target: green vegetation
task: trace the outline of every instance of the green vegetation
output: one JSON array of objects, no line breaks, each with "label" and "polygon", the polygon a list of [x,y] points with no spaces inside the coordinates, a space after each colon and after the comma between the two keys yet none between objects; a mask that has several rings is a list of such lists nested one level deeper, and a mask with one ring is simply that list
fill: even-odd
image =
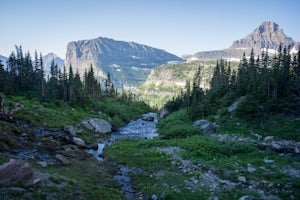
[{"label": "green vegetation", "polygon": [[[68,166],[51,166],[47,168],[42,168],[37,165],[34,166],[42,172],[50,173],[50,180],[56,184],[61,186],[59,187],[53,187],[54,192],[59,198],[68,199],[72,199],[80,197],[80,199],[123,199],[122,195],[118,192],[117,188],[118,186],[117,182],[113,179],[113,175],[116,171],[116,167],[109,163],[105,162],[101,163],[92,158],[83,158],[85,159],[76,160],[72,161]],[[41,193],[49,194],[46,187],[45,187]]]},{"label": "green vegetation", "polygon": [[194,135],[198,135],[199,133],[199,128],[195,126],[193,126],[193,122],[189,119],[186,109],[182,109],[178,111],[173,113],[172,115],[168,116],[164,119],[157,124],[159,125],[157,125],[160,130],[160,134],[167,138],[183,138]]},{"label": "green vegetation", "polygon": [[[215,189],[213,193],[221,199],[237,199],[246,195],[251,195],[258,198],[262,195],[256,190],[249,190],[249,185],[263,191],[267,194],[275,194],[284,199],[292,198],[300,198],[298,177],[291,171],[299,169],[299,157],[283,156],[271,150],[260,151],[254,144],[240,141],[222,142],[208,135],[202,135],[199,128],[192,126],[195,119],[205,118],[217,123],[220,127],[216,133],[220,134],[239,135],[257,140],[253,135],[257,133],[264,137],[271,135],[283,139],[299,141],[299,84],[299,56],[294,58],[292,63],[287,50],[279,50],[280,54],[272,59],[263,53],[262,58],[255,61],[252,52],[249,61],[244,56],[236,72],[230,64],[222,60],[218,62],[214,70],[210,90],[204,91],[201,87],[201,80],[203,76],[201,66],[196,71],[193,79],[188,80],[186,85],[185,92],[180,92],[178,97],[167,103],[167,108],[173,112],[158,123],[158,132],[167,139],[162,140],[158,139],[142,141],[122,140],[107,148],[105,153],[111,159],[128,166],[143,169],[142,173],[131,173],[134,185],[138,191],[142,191],[149,199],[153,193],[159,195],[164,194],[165,199],[207,199],[211,196],[209,185],[216,184],[213,180],[219,183],[216,177],[237,183],[241,179],[240,187],[226,188]],[[229,113],[227,109],[231,104],[242,96],[246,97],[235,112]],[[156,94],[155,89],[163,89],[161,82],[151,83],[151,78],[147,86],[148,92]],[[152,72],[153,76],[161,77],[156,80],[168,80],[164,75],[170,75],[170,70],[165,74],[159,68]],[[203,185],[197,185],[198,181],[204,183],[206,178],[210,173],[215,174],[210,177],[210,182]],[[188,184],[191,178],[196,188],[187,190]],[[174,75],[169,77],[175,78],[176,74],[174,69]],[[190,170],[194,167],[198,170]]]},{"label": "green vegetation", "polygon": [[142,114],[151,110],[147,105],[141,102],[136,102],[124,100],[120,98],[103,97],[101,101],[97,100],[93,100],[88,104],[83,107],[77,106],[71,106],[66,103],[60,101],[56,101],[52,103],[48,102],[41,102],[35,99],[29,100],[23,97],[17,96],[5,96],[1,94],[5,99],[4,106],[7,109],[14,109],[19,106],[21,109],[14,113],[14,118],[18,119],[23,120],[37,126],[42,126],[48,128],[62,127],[66,125],[76,125],[80,122],[88,118],[101,118],[106,120],[112,124],[114,128],[118,128],[129,122],[132,119],[138,118]]},{"label": "green vegetation", "polygon": [[[262,57],[255,60],[253,51],[251,52],[250,59],[247,61],[245,54],[241,60],[237,70],[233,70],[231,64],[223,60],[218,61],[213,73],[212,78],[210,82],[211,88],[205,92],[201,85],[201,80],[203,76],[200,66],[194,76],[192,84],[188,84],[184,93],[183,92],[176,98],[166,104],[167,108],[173,112],[182,108],[187,109],[188,117],[192,120],[213,116],[214,115],[218,116],[227,114],[228,120],[232,120],[232,117],[236,117],[246,124],[246,126],[255,128],[260,130],[273,132],[277,136],[288,139],[299,139],[299,134],[295,134],[299,129],[299,125],[298,121],[300,113],[299,97],[300,65],[300,53],[292,59],[287,48],[282,49],[280,46],[278,56],[271,58],[264,51],[261,56]],[[233,116],[229,115],[227,109],[233,102],[242,97],[244,97]],[[285,136],[279,133],[290,125]]]},{"label": "green vegetation", "polygon": [[[20,149],[36,149],[53,154],[62,154],[71,162],[66,165],[49,165],[45,168],[40,166],[34,158],[28,160],[35,170],[50,174],[47,187],[40,184],[26,190],[32,192],[28,199],[124,199],[118,190],[119,184],[113,178],[121,164],[128,167],[132,188],[142,193],[144,199],[151,199],[153,194],[162,199],[207,199],[215,197],[222,199],[238,199],[243,196],[250,195],[259,198],[264,198],[261,193],[278,196],[283,199],[300,199],[299,181],[297,175],[300,161],[299,157],[288,154],[282,155],[270,150],[261,150],[251,142],[238,141],[222,142],[211,135],[204,135],[193,123],[195,119],[205,118],[218,124],[217,136],[238,135],[254,139],[253,133],[257,133],[264,137],[270,135],[285,139],[300,140],[299,100],[299,54],[292,63],[286,49],[272,60],[264,53],[262,58],[255,61],[252,53],[249,61],[244,56],[236,72],[233,65],[222,60],[217,63],[215,67],[210,67],[211,62],[202,67],[197,64],[179,64],[167,65],[165,74],[162,68],[152,71],[153,75],[164,81],[154,83],[157,79],[148,84],[149,94],[161,89],[162,93],[157,93],[156,100],[172,98],[166,105],[173,113],[158,122],[158,131],[165,139],[138,140],[126,139],[117,141],[104,149],[105,162],[98,162],[77,146],[61,144],[50,137],[42,140],[29,131],[7,120],[0,120],[0,143],[1,151]],[[50,89],[43,96],[42,83],[39,88],[29,88],[29,93],[23,93],[23,87],[31,87],[25,75],[37,75],[38,71],[28,71],[16,79],[9,88],[0,87],[0,91],[9,91],[9,95],[0,94],[5,99],[4,108],[9,111],[14,111],[13,120],[26,121],[33,125],[56,130],[66,125],[77,126],[80,121],[93,117],[105,119],[112,124],[115,129],[151,110],[146,104],[132,101],[133,97],[124,93],[118,95],[111,83],[109,74],[102,88],[93,77],[93,69],[86,73],[84,83],[79,80],[81,90],[87,92],[82,96],[76,96],[74,85],[72,71],[70,66],[68,78],[61,78],[52,71],[52,76],[46,83]],[[107,139],[108,136],[100,136],[90,131],[83,131],[77,135],[92,145],[99,140]],[[0,187],[0,193],[11,199],[23,198],[22,193],[17,191],[6,192],[4,187]],[[227,107],[242,96],[245,97],[236,111],[229,113]],[[213,74],[209,90],[201,88],[206,73]],[[11,70],[15,61],[24,67],[28,62],[17,56],[15,60],[11,58]],[[181,80],[177,87],[172,88],[172,84],[166,86],[166,82],[170,80],[174,83]],[[8,73],[10,79],[19,73],[11,71],[5,72],[0,73]],[[0,154],[0,164],[8,160]],[[171,97],[178,88],[178,98]],[[182,78],[191,77],[182,83]],[[25,135],[27,139],[21,139],[20,135]],[[62,77],[66,77],[66,72],[62,72]],[[42,141],[43,146],[35,145]],[[15,96],[20,94],[26,97]]]},{"label": "green vegetation", "polygon": [[[209,82],[211,78],[215,67],[216,61],[209,61],[203,62],[197,61],[199,62],[169,64],[154,68],[151,73],[147,80],[139,89],[137,93],[138,98],[144,101],[148,104],[153,107],[161,108],[165,102],[172,100],[174,97],[178,96],[185,87],[187,81],[192,82],[194,75],[200,65],[203,78],[201,84],[205,89],[209,89]],[[237,63],[232,63],[232,68],[237,68]]]},{"label": "green vegetation", "polygon": [[[125,199],[118,189],[119,185],[113,178],[118,166],[107,162],[100,162],[90,157],[85,151],[85,149],[79,149],[71,144],[66,146],[62,143],[51,137],[36,137],[30,128],[19,126],[18,123],[11,123],[10,120],[15,121],[25,121],[31,125],[44,128],[47,130],[53,130],[62,132],[62,127],[66,125],[73,125],[79,130],[78,124],[82,121],[89,118],[101,118],[106,120],[113,125],[115,129],[151,110],[149,106],[141,102],[137,102],[122,98],[116,97],[101,97],[101,101],[97,99],[90,99],[90,103],[84,106],[76,105],[71,106],[69,103],[58,100],[53,102],[45,101],[40,101],[36,99],[28,99],[24,97],[6,95],[0,93],[4,100],[3,109],[7,112],[13,113],[1,115],[0,126],[0,152],[10,152],[15,150],[36,151],[54,156],[55,154],[62,153],[72,162],[67,165],[54,165],[50,164],[45,168],[41,167],[34,158],[28,160],[35,170],[40,172],[49,173],[50,177],[46,184],[39,184],[32,186],[25,187],[26,195],[22,192],[8,190],[4,187],[0,187],[0,193],[4,198],[11,199],[49,199],[47,198],[59,199]],[[77,135],[89,144],[94,144],[100,140],[106,139],[110,136],[106,134],[95,134],[93,131],[83,130]],[[0,154],[0,165],[9,160]],[[26,139],[21,139],[23,134]],[[43,145],[35,145],[39,143]]]},{"label": "green vegetation", "polygon": [[6,69],[4,69],[4,65],[0,62],[0,91],[6,94],[25,97],[28,99],[36,99],[43,102],[57,103],[64,102],[72,106],[86,107],[85,105],[89,104],[94,100],[99,100],[105,97],[117,97],[126,100],[132,100],[133,98],[132,92],[128,94],[123,90],[120,95],[115,88],[110,77],[110,73],[107,73],[107,77],[102,86],[100,83],[95,77],[93,66],[90,66],[89,70],[84,73],[83,79],[82,81],[78,72],[74,73],[72,66],[68,66],[68,72],[66,66],[61,70],[57,68],[59,67],[52,61],[50,69],[50,76],[45,79],[45,71],[41,53],[39,57],[36,51],[35,53],[35,58],[33,61],[29,53],[23,54],[22,47],[16,46],[16,52],[14,52],[9,56]]},{"label": "green vegetation", "polygon": [[[277,153],[270,151],[261,151],[251,144],[241,142],[223,143],[209,136],[199,134],[184,138],[177,138],[166,140],[161,140],[157,139],[141,141],[127,140],[122,140],[108,147],[105,151],[105,155],[111,160],[133,168],[131,175],[134,187],[139,191],[142,191],[146,197],[151,198],[152,193],[158,195],[164,194],[166,199],[207,199],[209,196],[209,185],[197,185],[198,182],[194,183],[196,188],[193,193],[188,189],[186,184],[192,177],[200,182],[205,181],[200,174],[212,173],[221,178],[234,182],[236,182],[239,176],[244,176],[249,180],[259,183],[260,187],[259,189],[267,191],[271,189],[264,182],[275,184],[279,192],[279,196],[284,197],[292,194],[298,197],[300,194],[297,187],[292,187],[286,192],[284,182],[291,182],[297,185],[297,178],[286,174],[282,171],[288,164],[297,168],[298,164],[292,164],[299,162],[299,158],[280,157]],[[214,191],[215,195],[223,199],[239,198],[245,195],[249,195],[249,191],[246,190],[242,189],[232,189],[218,190]],[[247,171],[248,165],[256,169],[254,173]],[[188,171],[192,166],[197,166],[197,171]],[[264,163],[266,158],[272,160],[272,163]],[[193,163],[186,166],[182,164],[188,161]],[[255,191],[251,195],[259,196]],[[177,148],[178,151],[175,150],[171,148]],[[184,170],[188,170],[187,174]]]}]

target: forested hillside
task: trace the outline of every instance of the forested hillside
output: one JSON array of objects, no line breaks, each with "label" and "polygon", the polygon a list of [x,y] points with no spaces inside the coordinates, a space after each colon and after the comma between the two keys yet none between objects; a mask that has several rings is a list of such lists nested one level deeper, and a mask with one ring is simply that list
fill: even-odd
[{"label": "forested hillside", "polygon": [[186,107],[188,110],[191,119],[208,116],[217,113],[218,110],[229,105],[235,100],[241,97],[246,97],[241,106],[238,112],[240,116],[252,120],[264,120],[270,115],[280,113],[299,115],[300,95],[300,63],[299,59],[300,55],[292,55],[288,53],[289,49],[280,47],[278,50],[279,54],[271,58],[266,51],[256,57],[252,51],[249,59],[247,59],[245,53],[241,61],[237,70],[232,70],[230,64],[223,60],[219,60],[214,70],[211,82],[211,87],[208,91],[204,91],[200,84],[202,77],[200,68],[196,73],[193,80],[192,87],[187,89],[185,93],[167,104],[170,109],[175,110]]}]

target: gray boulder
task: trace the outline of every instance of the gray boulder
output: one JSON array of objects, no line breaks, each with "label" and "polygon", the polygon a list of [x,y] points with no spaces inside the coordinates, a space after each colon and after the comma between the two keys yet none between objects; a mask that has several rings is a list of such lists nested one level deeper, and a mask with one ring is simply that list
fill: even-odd
[{"label": "gray boulder", "polygon": [[84,142],[81,138],[77,137],[73,137],[73,141],[76,145],[81,147],[85,147],[85,140]]},{"label": "gray boulder", "polygon": [[76,137],[77,133],[77,132],[73,126],[67,125],[68,126],[64,126],[64,132],[69,133],[71,136]]},{"label": "gray boulder", "polygon": [[274,136],[268,136],[264,138],[264,142],[268,142],[267,143],[275,141],[274,140]]},{"label": "gray boulder", "polygon": [[66,157],[61,154],[56,154],[55,156],[58,161],[63,165],[67,165],[70,164],[70,160],[66,158]]},{"label": "gray boulder", "polygon": [[83,121],[82,123],[81,121],[81,126],[89,130],[94,130],[94,127],[87,121]]},{"label": "gray boulder", "polygon": [[217,128],[217,126],[212,123],[211,122],[207,120],[201,119],[202,120],[198,120],[194,122],[195,127],[196,126],[199,126],[201,130],[204,134],[211,134],[215,132]]},{"label": "gray boulder", "polygon": [[95,131],[101,133],[110,133],[112,130],[112,126],[106,121],[102,119],[94,118],[92,118],[82,122],[81,124],[84,128]]}]

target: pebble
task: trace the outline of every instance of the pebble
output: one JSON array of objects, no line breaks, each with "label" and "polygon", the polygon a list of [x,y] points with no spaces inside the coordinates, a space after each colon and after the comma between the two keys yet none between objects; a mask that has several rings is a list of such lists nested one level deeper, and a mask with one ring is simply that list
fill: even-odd
[{"label": "pebble", "polygon": [[246,183],[247,181],[245,176],[239,176],[238,179],[239,182]]},{"label": "pebble", "polygon": [[153,200],[158,200],[158,198],[154,193],[151,198]]},{"label": "pebble", "polygon": [[265,157],[264,162],[267,163],[273,163],[274,161],[275,160],[266,159]]},{"label": "pebble", "polygon": [[48,166],[47,162],[46,161],[42,161],[37,163],[39,164],[39,165],[45,168]]},{"label": "pebble", "polygon": [[257,170],[253,167],[251,167],[249,166],[247,170],[248,170],[249,173],[252,173],[256,171]]}]

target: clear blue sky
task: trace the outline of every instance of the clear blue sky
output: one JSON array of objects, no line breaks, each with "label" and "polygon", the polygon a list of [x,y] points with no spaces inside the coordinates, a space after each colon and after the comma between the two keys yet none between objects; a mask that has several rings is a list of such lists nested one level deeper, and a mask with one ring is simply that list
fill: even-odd
[{"label": "clear blue sky", "polygon": [[63,58],[65,57],[67,42],[96,38],[100,36],[112,38],[118,40],[133,41],[165,50],[180,56],[184,54],[192,54],[200,51],[222,49],[229,47],[233,41],[244,37],[260,25],[262,21],[273,21],[279,24],[286,34],[295,40],[300,42],[300,0],[294,0],[179,0],[53,0],[0,0],[0,55],[8,56],[13,51],[15,45],[22,45],[23,50],[29,50],[32,54],[36,50],[45,54],[53,52]]}]

